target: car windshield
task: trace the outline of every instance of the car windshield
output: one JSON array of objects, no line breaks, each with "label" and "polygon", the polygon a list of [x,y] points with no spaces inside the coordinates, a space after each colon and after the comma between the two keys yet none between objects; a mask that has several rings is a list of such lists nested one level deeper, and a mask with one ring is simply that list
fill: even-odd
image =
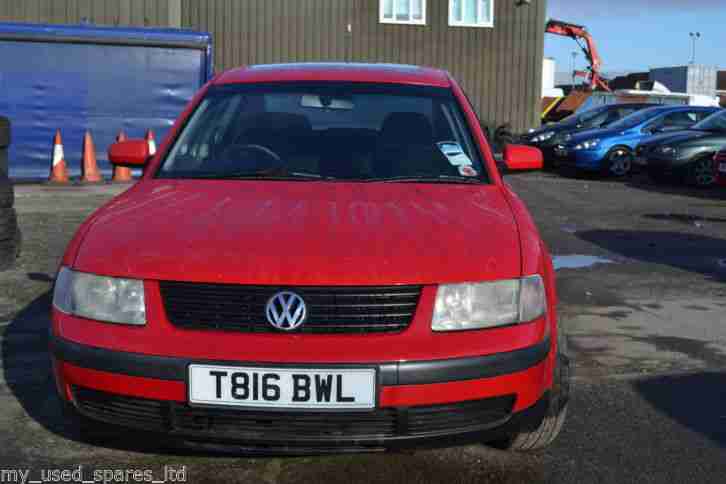
[{"label": "car windshield", "polygon": [[596,108],[585,110],[587,111],[572,114],[566,117],[562,121],[563,123],[574,124],[584,124],[589,122],[593,119],[601,115],[606,112],[610,108],[607,106],[601,106]]},{"label": "car windshield", "polygon": [[157,176],[164,178],[199,178],[376,181],[417,181],[451,183],[485,183],[488,178],[458,103],[449,89],[411,86],[349,83],[280,84],[216,86],[210,89],[174,143]]},{"label": "car windshield", "polygon": [[629,129],[637,126],[651,119],[664,111],[659,107],[643,109],[625,117],[614,123],[608,127],[612,129]]},{"label": "car windshield", "polygon": [[720,111],[719,113],[713,114],[702,121],[693,126],[692,129],[697,130],[709,131],[726,132],[726,111]]},{"label": "car windshield", "polygon": [[585,127],[599,126],[606,122],[610,114],[613,110],[615,109],[607,106],[602,107],[598,108],[587,111],[582,114],[579,119],[579,124]]}]

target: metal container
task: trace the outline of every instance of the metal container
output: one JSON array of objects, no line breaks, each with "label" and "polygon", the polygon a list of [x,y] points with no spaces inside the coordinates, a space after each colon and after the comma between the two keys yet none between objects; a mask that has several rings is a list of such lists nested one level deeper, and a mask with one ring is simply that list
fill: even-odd
[{"label": "metal container", "polygon": [[716,96],[717,78],[717,67],[701,65],[688,65],[684,66],[663,68],[655,68],[650,71],[650,80],[659,82],[675,93],[683,93],[710,96]]}]

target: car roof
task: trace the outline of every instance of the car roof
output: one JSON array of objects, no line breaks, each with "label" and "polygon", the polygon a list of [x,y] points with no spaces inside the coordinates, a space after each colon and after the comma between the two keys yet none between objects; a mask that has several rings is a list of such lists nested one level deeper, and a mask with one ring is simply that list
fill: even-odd
[{"label": "car roof", "polygon": [[708,111],[715,111],[719,109],[715,107],[702,106],[680,105],[658,105],[647,109],[647,111],[652,112],[659,112],[676,111],[685,110]]},{"label": "car roof", "polygon": [[449,88],[451,84],[447,72],[439,69],[409,65],[395,64],[337,63],[291,63],[289,64],[275,64],[257,65],[232,69],[224,72],[215,78],[214,84],[257,83],[319,81],[362,82],[371,83],[386,83]]},{"label": "car roof", "polygon": [[630,103],[624,102],[622,103],[618,103],[605,105],[604,107],[614,108],[627,107],[645,108],[650,107],[655,107],[660,105],[653,103]]}]

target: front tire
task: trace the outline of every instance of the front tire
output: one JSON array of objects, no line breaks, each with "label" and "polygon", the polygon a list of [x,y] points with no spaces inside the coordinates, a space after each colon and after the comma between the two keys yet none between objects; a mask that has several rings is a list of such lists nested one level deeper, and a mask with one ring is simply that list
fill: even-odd
[{"label": "front tire", "polygon": [[571,371],[569,358],[566,349],[566,340],[561,332],[558,339],[562,343],[558,351],[554,372],[553,384],[551,392],[549,406],[544,418],[537,429],[530,431],[520,431],[510,435],[507,439],[490,443],[491,446],[499,449],[520,452],[529,452],[541,450],[551,445],[560,433],[565,422],[569,404]]},{"label": "front tire", "polygon": [[713,186],[716,182],[716,177],[714,163],[711,156],[704,156],[695,161],[689,168],[687,179],[690,184],[702,188]]},{"label": "front tire", "polygon": [[627,176],[632,172],[634,158],[632,153],[627,149],[623,147],[617,147],[612,150],[606,155],[605,162],[605,175],[620,178]]}]

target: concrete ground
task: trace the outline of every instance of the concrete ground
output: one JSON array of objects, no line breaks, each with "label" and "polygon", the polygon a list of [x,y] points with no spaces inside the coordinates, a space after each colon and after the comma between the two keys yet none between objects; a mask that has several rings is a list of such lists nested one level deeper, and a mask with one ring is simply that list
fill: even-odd
[{"label": "concrete ground", "polygon": [[655,186],[638,179],[628,182],[560,177],[552,174],[534,173],[506,177],[528,205],[560,267],[580,265],[594,255],[610,262],[559,270],[560,309],[577,369],[569,417],[562,435],[552,448],[538,455],[514,455],[478,446],[408,453],[297,458],[243,458],[169,447],[135,434],[112,434],[91,438],[80,435],[73,423],[62,420],[53,390],[46,348],[51,279],[68,240],[82,219],[122,187],[54,188],[30,185],[17,187],[17,207],[24,236],[24,249],[17,270],[0,275],[0,434],[0,479],[4,470],[31,470],[30,479],[40,479],[41,469],[58,468],[73,470],[82,465],[88,479],[92,470],[152,470],[156,479],[163,480],[164,466],[184,467],[186,483],[429,482],[519,483],[550,482],[723,483],[726,458],[726,192]]}]

